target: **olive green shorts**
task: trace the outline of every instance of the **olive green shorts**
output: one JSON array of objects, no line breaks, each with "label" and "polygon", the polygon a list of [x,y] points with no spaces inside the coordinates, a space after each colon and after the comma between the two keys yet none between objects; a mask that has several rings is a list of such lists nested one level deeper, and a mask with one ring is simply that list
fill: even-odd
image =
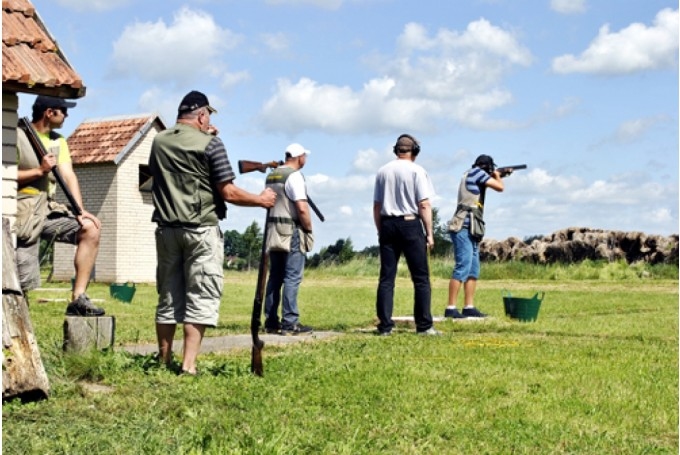
[{"label": "olive green shorts", "polygon": [[159,296],[155,322],[162,324],[190,323],[215,327],[218,321],[220,301],[223,289],[224,238],[219,226],[207,226],[191,228],[185,227],[170,227],[158,226],[155,233],[157,256],[157,289]]}]

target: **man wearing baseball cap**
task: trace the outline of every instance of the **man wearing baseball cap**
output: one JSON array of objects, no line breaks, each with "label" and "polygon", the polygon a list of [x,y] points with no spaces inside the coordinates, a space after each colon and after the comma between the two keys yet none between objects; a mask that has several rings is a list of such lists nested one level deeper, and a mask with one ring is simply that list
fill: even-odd
[{"label": "man wearing baseball cap", "polygon": [[[292,143],[285,149],[285,163],[272,171],[267,177],[266,186],[277,193],[276,205],[269,212],[267,221],[268,225],[266,243],[269,254],[270,273],[266,289],[265,306],[265,332],[286,335],[302,335],[312,333],[312,328],[301,324],[297,297],[299,288],[302,281],[306,255],[313,247],[312,222],[304,177],[300,170],[304,167],[311,152],[298,143]],[[278,315],[278,308],[282,302],[281,320]]]},{"label": "man wearing baseball cap", "polygon": [[152,221],[156,222],[157,280],[158,300],[155,318],[160,359],[168,366],[173,366],[172,346],[177,324],[182,324],[184,335],[181,374],[197,375],[196,362],[206,328],[217,326],[224,281],[223,272],[224,238],[218,222],[227,216],[226,202],[241,206],[271,208],[277,195],[269,188],[258,194],[247,192],[234,183],[235,177],[223,142],[217,135],[217,130],[210,122],[210,115],[216,113],[203,93],[191,90],[180,102],[176,124],[156,135],[152,143],[149,164],[153,178],[152,197],[154,208]]},{"label": "man wearing baseball cap", "polygon": [[[74,260],[75,278],[72,291],[72,298],[65,312],[70,316],[102,316],[105,310],[93,305],[85,292],[97,257],[101,230],[101,224],[98,218],[85,210],[79,182],[73,168],[69,149],[65,138],[54,130],[61,128],[68,114],[68,110],[77,104],[57,97],[39,95],[32,106],[32,127],[42,142],[48,154],[39,160],[22,128],[17,128],[18,176],[17,218],[16,226],[17,238],[17,263],[20,282],[24,291],[40,286],[39,253],[40,239],[53,240],[77,245]],[[83,211],[77,217],[65,206],[52,200],[56,190],[55,179],[51,171],[56,165],[66,185]]]},{"label": "man wearing baseball cap", "polygon": [[[483,214],[484,197],[487,187],[501,193],[504,189],[502,178],[510,173],[502,174],[497,170],[492,156],[482,154],[478,156],[470,169],[464,173],[459,186],[457,207],[453,217],[449,224],[449,230],[455,257],[455,264],[449,284],[448,305],[445,311],[445,317],[454,319],[473,318],[483,318],[487,316],[474,306],[474,298],[476,287],[480,272],[479,249],[480,237],[476,235],[471,228],[475,214],[479,214],[480,221]],[[456,307],[458,295],[462,286],[464,293],[464,307],[461,313]]]}]

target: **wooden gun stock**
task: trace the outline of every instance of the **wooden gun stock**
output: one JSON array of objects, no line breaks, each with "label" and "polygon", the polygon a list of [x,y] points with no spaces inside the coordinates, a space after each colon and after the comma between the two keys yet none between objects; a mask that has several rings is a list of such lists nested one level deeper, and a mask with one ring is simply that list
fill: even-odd
[{"label": "wooden gun stock", "polygon": [[239,174],[247,173],[255,171],[264,172],[269,168],[276,168],[284,163],[282,161],[260,162],[244,160],[239,160],[238,163]]},{"label": "wooden gun stock", "polygon": [[[19,127],[24,131],[36,154],[39,163],[41,163],[44,156],[48,154],[42,142],[33,128],[27,117],[24,117],[19,120]],[[82,214],[82,210],[81,208],[63,179],[56,165],[51,171],[57,182],[67,199],[74,214],[78,216]]]},{"label": "wooden gun stock", "polygon": [[258,270],[257,287],[253,307],[250,326],[252,342],[251,359],[251,373],[261,377],[263,376],[263,364],[262,351],[264,347],[264,343],[259,337],[259,331],[261,323],[261,319],[268,265],[268,256],[266,246],[268,227],[269,210],[268,208],[265,222],[260,261]]}]

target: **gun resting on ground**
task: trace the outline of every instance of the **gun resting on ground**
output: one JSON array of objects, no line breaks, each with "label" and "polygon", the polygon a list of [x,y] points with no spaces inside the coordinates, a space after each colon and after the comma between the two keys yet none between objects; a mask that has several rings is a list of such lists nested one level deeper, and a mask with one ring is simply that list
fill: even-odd
[{"label": "gun resting on ground", "polygon": [[[41,163],[44,156],[49,155],[44,145],[29,121],[28,117],[24,117],[19,120],[19,126],[25,133],[38,158],[38,162]],[[62,177],[57,166],[54,166],[51,171],[60,187],[67,199],[75,216],[78,216],[82,214],[82,209],[76,200],[68,187]]]},{"label": "gun resting on ground", "polygon": [[[263,368],[263,364],[262,351],[264,347],[264,343],[259,337],[259,331],[261,323],[262,310],[264,297],[268,263],[268,256],[266,248],[266,241],[269,223],[265,222],[260,260],[258,270],[257,285],[256,290],[251,318],[251,326],[250,326],[252,342],[251,359],[251,372],[258,376],[262,377],[264,373]],[[267,215],[265,220],[269,219],[269,209],[266,210]]]},{"label": "gun resting on ground", "polygon": [[[247,173],[255,171],[265,172],[267,168],[276,168],[284,164],[282,161],[273,161],[264,163],[260,162],[244,160],[239,160],[238,163],[239,174]],[[320,221],[324,222],[325,218],[311,198],[307,194],[307,201],[310,207],[315,213],[320,220]]]}]

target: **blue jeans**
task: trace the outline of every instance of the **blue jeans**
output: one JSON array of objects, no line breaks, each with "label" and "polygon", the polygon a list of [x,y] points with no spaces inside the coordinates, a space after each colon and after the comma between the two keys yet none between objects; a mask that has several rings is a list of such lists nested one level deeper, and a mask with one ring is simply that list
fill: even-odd
[{"label": "blue jeans", "polygon": [[478,242],[472,239],[467,228],[463,228],[458,232],[451,232],[450,235],[453,247],[455,263],[451,278],[465,283],[469,278],[478,279],[480,272],[480,266]]},{"label": "blue jeans", "polygon": [[380,251],[380,277],[377,291],[376,310],[379,323],[377,327],[380,332],[390,331],[394,326],[392,318],[395,280],[397,272],[397,266],[402,252],[406,260],[414,287],[414,306],[413,311],[417,332],[425,331],[431,328],[433,324],[431,312],[431,291],[426,239],[421,220],[417,218],[413,220],[405,220],[401,217],[382,217],[379,237]]},{"label": "blue jeans", "polygon": [[278,309],[281,299],[281,289],[283,286],[283,299],[281,323],[281,327],[291,327],[299,323],[299,314],[297,298],[299,287],[302,281],[306,256],[300,250],[299,231],[295,229],[292,238],[290,252],[270,251],[269,256],[269,277],[266,289],[265,306],[265,326],[272,328],[279,326]]}]

